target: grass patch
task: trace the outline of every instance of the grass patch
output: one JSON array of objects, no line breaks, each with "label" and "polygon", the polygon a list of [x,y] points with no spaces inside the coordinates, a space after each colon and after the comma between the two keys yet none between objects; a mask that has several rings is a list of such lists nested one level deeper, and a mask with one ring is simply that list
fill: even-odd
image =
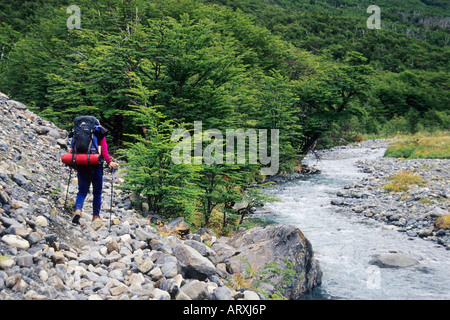
[{"label": "grass patch", "polygon": [[422,133],[409,136],[404,136],[397,137],[403,140],[392,142],[389,146],[385,153],[385,157],[391,157],[411,159],[450,159],[450,133],[446,131],[438,134],[426,134]]},{"label": "grass patch", "polygon": [[437,218],[435,222],[435,227],[439,228],[440,229],[450,229],[450,214],[448,214]]},{"label": "grass patch", "polygon": [[426,184],[421,178],[421,177],[409,171],[403,171],[399,173],[388,177],[388,180],[392,181],[392,182],[384,186],[384,190],[388,192],[404,192],[408,191],[411,186],[417,185],[421,186]]}]

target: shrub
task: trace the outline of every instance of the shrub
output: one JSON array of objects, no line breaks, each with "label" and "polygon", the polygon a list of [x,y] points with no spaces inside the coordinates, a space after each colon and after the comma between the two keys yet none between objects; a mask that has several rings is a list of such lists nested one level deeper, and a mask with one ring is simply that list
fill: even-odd
[{"label": "shrub", "polygon": [[435,222],[435,227],[439,229],[450,229],[450,214],[448,214],[437,218]]},{"label": "shrub", "polygon": [[411,186],[416,185],[424,185],[425,183],[420,176],[416,175],[409,171],[403,171],[399,173],[394,175],[393,175],[388,178],[392,182],[384,186],[384,189],[388,192],[403,192],[408,191]]}]

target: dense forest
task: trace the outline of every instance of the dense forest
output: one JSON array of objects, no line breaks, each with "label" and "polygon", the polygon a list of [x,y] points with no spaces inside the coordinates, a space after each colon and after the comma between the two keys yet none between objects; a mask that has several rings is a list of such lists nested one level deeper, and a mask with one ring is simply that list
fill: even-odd
[{"label": "dense forest", "polygon": [[[103,0],[94,1],[13,0],[0,2],[0,91],[24,103],[41,116],[69,130],[76,115],[93,114],[111,133],[110,140],[117,154],[127,161],[127,188],[139,194],[152,210],[165,217],[184,216],[188,222],[200,226],[219,224],[224,231],[242,221],[245,213],[265,199],[258,189],[249,185],[263,186],[264,177],[259,174],[260,164],[251,163],[248,158],[242,163],[180,165],[173,162],[171,152],[177,144],[171,137],[175,128],[194,133],[194,121],[202,121],[202,130],[215,129],[223,133],[228,129],[277,129],[279,133],[279,172],[291,172],[298,169],[305,154],[313,149],[357,140],[364,134],[410,133],[448,129],[450,125],[449,67],[450,11],[448,0],[379,0],[375,1],[335,0]],[[369,29],[366,22],[372,14],[367,8],[375,3],[380,9],[381,28]],[[232,207],[237,203],[247,204],[240,210]]]}]

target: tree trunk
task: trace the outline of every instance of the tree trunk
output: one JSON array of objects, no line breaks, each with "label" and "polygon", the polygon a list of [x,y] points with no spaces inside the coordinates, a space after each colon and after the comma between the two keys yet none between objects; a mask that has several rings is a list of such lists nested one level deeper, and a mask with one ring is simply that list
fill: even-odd
[{"label": "tree trunk", "polygon": [[114,126],[111,131],[113,140],[113,143],[115,146],[119,146],[120,145],[122,141],[123,129],[123,125],[124,119],[123,115],[115,115],[113,120]]},{"label": "tree trunk", "polygon": [[316,133],[308,140],[302,148],[302,155],[306,155],[312,150],[313,150],[317,142],[320,138],[322,135],[322,133]]}]

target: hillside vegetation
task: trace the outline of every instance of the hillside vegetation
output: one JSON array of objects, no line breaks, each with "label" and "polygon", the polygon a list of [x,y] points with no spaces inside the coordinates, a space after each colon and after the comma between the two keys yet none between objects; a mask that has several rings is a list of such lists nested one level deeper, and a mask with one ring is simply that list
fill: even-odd
[{"label": "hillside vegetation", "polygon": [[[360,139],[362,134],[413,133],[423,131],[438,131],[449,127],[449,4],[442,0],[376,1],[381,10],[381,29],[367,29],[370,1],[342,0],[274,0],[270,1],[250,0],[121,0],[77,1],[78,17],[68,1],[47,0],[29,1],[12,0],[0,3],[0,91],[26,104],[36,113],[63,128],[70,129],[75,115],[92,114],[110,131],[113,149],[131,164],[127,176],[127,188],[143,196],[150,209],[167,217],[183,215],[189,220],[193,213],[201,214],[200,224],[208,225],[213,212],[220,212],[222,229],[232,226],[264,199],[258,191],[245,186],[265,180],[259,174],[260,164],[251,163],[248,157],[242,163],[181,166],[171,162],[171,152],[176,144],[170,139],[174,129],[185,129],[192,135],[195,121],[202,121],[202,130],[215,129],[225,133],[227,129],[279,130],[279,173],[297,171],[304,155],[310,150]],[[236,203],[247,203],[243,210],[232,209]],[[202,145],[204,152],[210,146]]]}]

